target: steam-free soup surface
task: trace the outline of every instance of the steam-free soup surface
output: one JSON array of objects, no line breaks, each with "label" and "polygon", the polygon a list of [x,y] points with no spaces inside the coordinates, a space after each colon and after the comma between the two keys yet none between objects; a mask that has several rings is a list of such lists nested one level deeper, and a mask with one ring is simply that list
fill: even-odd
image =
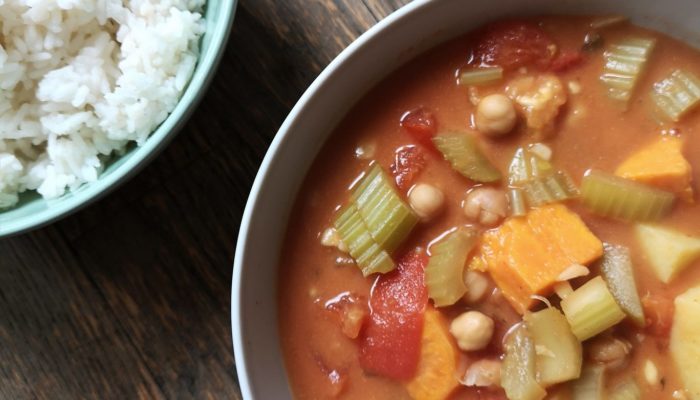
[{"label": "steam-free soup surface", "polygon": [[[391,74],[349,112],[318,156],[298,196],[281,259],[279,285],[280,335],[291,386],[296,398],[399,399],[504,399],[577,398],[584,375],[599,371],[604,379],[588,382],[610,397],[626,391],[641,399],[699,399],[698,387],[683,371],[700,371],[700,358],[689,362],[682,354],[700,354],[699,343],[683,339],[700,331],[700,313],[687,315],[694,302],[691,289],[700,286],[700,207],[693,201],[700,170],[700,117],[691,98],[673,115],[652,95],[674,71],[700,78],[700,52],[662,34],[604,17],[542,17],[528,20],[499,22],[439,46]],[[406,214],[401,227],[384,240],[371,230],[375,223],[353,191],[379,166],[377,182],[387,183]],[[371,242],[391,257],[373,266],[358,257],[338,223],[339,215],[353,207]],[[626,92],[602,75],[612,75],[610,62],[625,45],[635,56],[621,59],[638,69],[618,76],[631,83]],[[542,198],[528,191],[556,175],[576,185]],[[460,161],[440,144],[440,138],[466,138],[477,145]],[[527,171],[519,182],[510,167],[517,150],[544,169]],[[547,357],[569,361],[574,369],[546,376]],[[551,347],[539,331],[564,331],[558,343],[570,341],[564,349]],[[547,308],[559,323],[543,330],[532,316],[546,317]],[[585,320],[575,309],[597,309],[604,297],[612,302]],[[629,253],[632,271],[624,272],[624,260],[614,259],[615,249]],[[620,294],[615,276],[634,283],[632,292]],[[495,95],[495,110],[477,110],[489,95]],[[470,83],[475,71],[494,75],[490,79]],[[600,194],[586,184],[615,183]],[[608,180],[599,181],[583,176],[591,169]],[[613,276],[600,268],[608,259]],[[513,367],[523,381],[513,385]],[[514,204],[513,194],[523,195],[523,203]],[[466,163],[473,169],[465,175],[459,168]],[[580,297],[584,286],[593,295]],[[484,158],[474,162],[474,150]],[[637,205],[620,192],[643,203]]]}]

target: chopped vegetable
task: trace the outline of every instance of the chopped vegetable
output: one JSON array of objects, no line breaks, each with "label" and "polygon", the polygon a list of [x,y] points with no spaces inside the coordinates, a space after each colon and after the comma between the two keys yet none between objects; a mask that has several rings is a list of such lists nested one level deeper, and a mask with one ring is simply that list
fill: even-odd
[{"label": "chopped vegetable", "polygon": [[411,145],[403,146],[396,150],[395,155],[394,162],[390,167],[391,172],[394,177],[397,186],[400,190],[405,191],[409,189],[413,184],[416,177],[421,173],[425,166],[425,157],[419,147]]},{"label": "chopped vegetable", "polygon": [[526,215],[527,211],[527,207],[525,202],[525,198],[522,189],[516,188],[512,188],[508,190],[508,195],[511,215],[518,217]]},{"label": "chopped vegetable", "polygon": [[510,20],[493,23],[486,26],[482,31],[474,50],[471,64],[478,66],[497,66],[507,70],[513,70],[525,66],[532,66],[546,69],[550,64],[556,52],[556,46],[544,30],[536,24],[531,22]]},{"label": "chopped vegetable", "polygon": [[541,311],[525,314],[524,319],[527,329],[531,336],[536,349],[536,359],[537,381],[544,387],[571,380],[576,379],[580,376],[582,361],[582,345],[573,334],[566,318],[555,308],[548,308]]},{"label": "chopped vegetable", "polygon": [[671,336],[670,345],[671,355],[682,380],[687,394],[691,400],[700,400],[700,362],[700,326],[700,287],[695,287],[678,296],[675,300],[675,314]]},{"label": "chopped vegetable", "polygon": [[605,63],[603,73],[600,78],[601,82],[606,86],[609,98],[626,103],[628,102],[649,58],[655,44],[655,39],[635,38],[629,38],[613,45],[604,53]]},{"label": "chopped vegetable", "polygon": [[369,229],[361,217],[359,212],[355,204],[351,203],[341,210],[334,224],[344,244],[348,247],[349,252],[365,276],[375,273],[385,273],[394,269],[395,265],[389,254],[378,245],[370,233]]},{"label": "chopped vegetable", "polygon": [[425,108],[421,107],[407,112],[403,114],[400,120],[400,125],[420,144],[432,149],[433,148],[432,139],[435,135],[437,131],[437,123],[432,112]]},{"label": "chopped vegetable", "polygon": [[549,161],[539,156],[533,151],[527,148],[517,148],[509,167],[509,184],[514,185],[522,184],[536,179],[545,177],[553,172],[554,168]]},{"label": "chopped vegetable", "polygon": [[533,295],[549,295],[560,274],[573,264],[585,265],[599,258],[603,253],[602,244],[588,229],[577,214],[570,211],[563,205],[554,204],[530,210],[524,218],[511,218],[498,228],[487,232],[483,236],[480,252],[488,266],[488,270],[497,285],[514,308],[522,315],[533,303]]},{"label": "chopped vegetable", "polygon": [[639,326],[645,326],[645,317],[640,298],[637,289],[629,248],[622,246],[607,244],[604,245],[604,253],[600,264],[601,274],[617,303],[628,316]]},{"label": "chopped vegetable", "polygon": [[571,69],[581,65],[585,60],[584,55],[579,51],[567,51],[560,54],[554,59],[550,67],[550,71],[560,73]]},{"label": "chopped vegetable", "polygon": [[396,191],[391,180],[380,165],[375,163],[365,177],[351,195],[351,200],[356,206],[363,220],[377,244],[388,252],[393,252],[409,233],[418,221],[418,217],[414,214],[408,205],[404,202]]},{"label": "chopped vegetable", "polygon": [[681,232],[675,230],[647,224],[640,224],[635,227],[636,236],[650,265],[657,276],[662,282],[668,283],[692,263],[700,258],[700,238],[689,236]]},{"label": "chopped vegetable", "polygon": [[693,190],[691,185],[692,173],[691,166],[682,154],[682,150],[684,142],[681,138],[672,136],[665,136],[633,154],[620,165],[615,172],[616,175],[665,190],[676,194],[685,200],[691,202],[693,201]]},{"label": "chopped vegetable", "polygon": [[410,253],[399,260],[397,269],[387,274],[378,276],[372,289],[369,302],[371,315],[360,337],[360,365],[367,371],[394,379],[410,379],[416,374],[420,356],[424,314],[428,300],[423,277],[427,256],[419,253]]},{"label": "chopped vegetable", "polygon": [[606,330],[620,322],[625,318],[625,314],[618,304],[608,288],[604,280],[599,276],[589,281],[562,300],[561,306],[567,319],[571,325],[572,331],[580,341],[584,341]]},{"label": "chopped vegetable", "polygon": [[429,307],[425,313],[424,326],[421,341],[420,361],[419,361],[416,375],[405,385],[410,396],[415,399],[438,400],[446,399],[453,390],[459,385],[457,367],[458,352],[448,330],[447,324],[440,312]]},{"label": "chopped vegetable", "polygon": [[590,170],[584,175],[581,186],[581,198],[584,204],[594,212],[600,215],[627,220],[657,220],[670,212],[674,203],[674,194],[626,179],[618,177],[597,170]]},{"label": "chopped vegetable", "polygon": [[432,254],[425,271],[425,282],[429,296],[437,307],[452,305],[464,295],[467,289],[463,279],[464,270],[469,253],[475,245],[477,237],[476,232],[468,228],[458,228],[430,248]]},{"label": "chopped vegetable", "polygon": [[451,163],[452,167],[462,175],[472,180],[479,182],[493,182],[498,181],[501,177],[500,173],[490,162],[484,155],[478,146],[477,141],[472,135],[465,133],[452,133],[443,133],[433,138],[433,142],[436,147],[443,155],[446,160]]},{"label": "chopped vegetable", "polygon": [[578,190],[568,174],[558,171],[543,177],[532,180],[523,184],[522,189],[525,194],[528,205],[534,207],[570,199],[575,197],[579,194]]},{"label": "chopped vegetable", "polygon": [[485,85],[497,82],[503,78],[503,68],[499,67],[487,67],[483,68],[476,68],[461,70],[459,77],[459,85],[474,86]]},{"label": "chopped vegetable", "polygon": [[567,101],[567,92],[561,81],[555,74],[543,74],[536,76],[519,76],[510,81],[506,89],[507,95],[519,106],[520,112],[524,115],[528,131],[536,138],[543,138],[551,135],[554,131],[555,122],[561,108]]},{"label": "chopped vegetable", "polygon": [[505,355],[503,361],[501,375],[501,385],[504,388],[509,399],[526,400],[538,400],[542,399],[546,396],[546,392],[538,383],[536,379],[536,351],[535,344],[528,331],[525,325],[520,325],[511,332],[506,339],[505,344]]},{"label": "chopped vegetable", "polygon": [[700,103],[700,79],[692,73],[681,70],[675,70],[669,77],[655,84],[652,92],[651,97],[657,107],[665,116],[673,121],[679,121],[682,116],[689,112]]},{"label": "chopped vegetable", "polygon": [[605,393],[604,379],[605,377],[605,369],[603,366],[594,364],[588,364],[582,370],[581,377],[572,383],[572,400],[602,400],[606,398]]}]

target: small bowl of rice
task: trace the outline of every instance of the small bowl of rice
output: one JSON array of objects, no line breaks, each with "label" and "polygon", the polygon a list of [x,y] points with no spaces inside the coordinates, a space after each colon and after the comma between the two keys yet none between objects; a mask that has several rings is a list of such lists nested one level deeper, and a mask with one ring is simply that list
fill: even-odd
[{"label": "small bowl of rice", "polygon": [[237,0],[0,0],[0,237],[23,232],[49,223],[78,209],[103,195],[136,173],[163,148],[185,122],[205,90],[222,55],[234,16]]}]

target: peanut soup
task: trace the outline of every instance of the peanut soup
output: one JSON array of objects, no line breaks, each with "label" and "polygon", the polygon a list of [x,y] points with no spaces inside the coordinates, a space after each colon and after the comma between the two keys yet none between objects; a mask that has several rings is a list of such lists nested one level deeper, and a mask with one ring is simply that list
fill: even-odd
[{"label": "peanut soup", "polygon": [[619,16],[548,16],[494,22],[428,51],[389,76],[355,106],[337,128],[314,163],[296,201],[282,255],[279,282],[280,337],[292,392],[298,399],[499,399],[522,400],[559,399],[700,399],[700,206],[695,202],[700,161],[700,51],[658,32],[638,27]]}]

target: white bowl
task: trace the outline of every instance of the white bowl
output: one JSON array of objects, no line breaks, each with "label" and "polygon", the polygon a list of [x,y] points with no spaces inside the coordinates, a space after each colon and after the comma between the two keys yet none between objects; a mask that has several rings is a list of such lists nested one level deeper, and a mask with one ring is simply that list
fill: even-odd
[{"label": "white bowl", "polygon": [[291,399],[280,348],[277,319],[277,282],[278,258],[286,230],[288,217],[299,187],[319,149],[340,120],[357,100],[375,84],[396,68],[428,49],[448,39],[467,32],[489,21],[509,16],[548,14],[623,14],[631,17],[635,23],[663,31],[700,48],[700,0],[490,0],[416,0],[379,23],[354,42],[331,63],[307,90],[286,119],[275,138],[260,168],[252,189],[239,232],[234,269],[232,293],[232,324],[235,357],[240,386],[245,399]]}]

